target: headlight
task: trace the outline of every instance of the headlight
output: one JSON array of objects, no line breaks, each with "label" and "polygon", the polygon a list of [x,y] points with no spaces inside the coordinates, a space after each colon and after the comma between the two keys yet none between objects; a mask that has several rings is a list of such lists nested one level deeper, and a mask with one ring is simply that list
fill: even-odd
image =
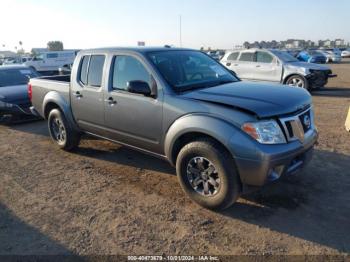
[{"label": "headlight", "polygon": [[263,144],[281,144],[286,143],[286,140],[284,135],[279,125],[274,120],[270,120],[268,121],[264,121],[247,123],[243,124],[242,129],[243,131],[259,142]]}]

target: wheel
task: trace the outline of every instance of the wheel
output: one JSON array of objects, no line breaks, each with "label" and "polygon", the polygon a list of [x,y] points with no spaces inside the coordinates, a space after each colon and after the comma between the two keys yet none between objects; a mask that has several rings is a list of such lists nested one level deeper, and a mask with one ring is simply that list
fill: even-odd
[{"label": "wheel", "polygon": [[210,139],[203,138],[188,144],[181,149],[177,158],[176,165],[177,174],[181,187],[192,200],[203,207],[214,210],[222,210],[229,207],[237,200],[240,195],[242,186],[232,157],[221,145]]},{"label": "wheel", "polygon": [[75,149],[79,144],[81,135],[76,131],[71,128],[66,119],[63,113],[58,109],[54,109],[49,113],[48,122],[48,127],[50,135],[53,141],[62,149],[68,151]]},{"label": "wheel", "polygon": [[287,85],[296,87],[308,89],[308,83],[304,77],[298,75],[294,75],[290,77],[289,77],[286,82]]}]

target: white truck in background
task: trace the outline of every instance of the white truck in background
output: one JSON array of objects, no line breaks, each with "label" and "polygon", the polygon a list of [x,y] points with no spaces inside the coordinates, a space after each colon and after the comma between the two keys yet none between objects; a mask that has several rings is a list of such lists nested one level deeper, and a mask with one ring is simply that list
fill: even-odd
[{"label": "white truck in background", "polygon": [[79,51],[77,50],[74,50],[70,51],[53,51],[45,52],[35,55],[32,60],[25,62],[24,65],[32,68],[39,72],[43,72],[58,71],[60,67],[67,65],[73,64],[74,60],[76,56]]}]

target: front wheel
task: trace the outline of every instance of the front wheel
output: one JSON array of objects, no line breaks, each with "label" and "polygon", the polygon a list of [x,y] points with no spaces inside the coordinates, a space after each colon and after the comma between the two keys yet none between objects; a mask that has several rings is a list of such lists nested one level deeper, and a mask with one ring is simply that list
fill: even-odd
[{"label": "front wheel", "polygon": [[177,174],[181,187],[192,200],[203,207],[214,210],[222,210],[231,206],[238,198],[241,192],[241,185],[232,156],[218,143],[210,139],[203,138],[188,144],[181,150],[177,158],[176,164]]},{"label": "front wheel", "polygon": [[48,119],[48,127],[50,135],[53,141],[62,149],[68,151],[75,149],[79,144],[80,140],[80,134],[76,131],[70,127],[63,113],[58,109],[53,109],[50,113]]},{"label": "front wheel", "polygon": [[289,77],[287,81],[286,80],[286,85],[287,85],[300,88],[308,89],[308,84],[307,80],[303,77],[298,75],[294,75],[294,76]]}]

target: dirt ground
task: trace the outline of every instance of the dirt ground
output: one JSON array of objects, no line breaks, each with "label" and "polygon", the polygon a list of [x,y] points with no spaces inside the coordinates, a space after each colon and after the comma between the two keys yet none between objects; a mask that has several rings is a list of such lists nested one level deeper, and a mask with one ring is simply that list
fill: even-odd
[{"label": "dirt ground", "polygon": [[82,141],[80,148],[74,153],[66,153],[56,148],[49,139],[46,125],[44,121],[0,127],[0,254],[35,255],[59,254],[100,255],[120,254],[124,255],[157,254],[185,255],[282,254],[308,255],[315,254],[350,254],[350,134],[345,131],[344,124],[350,102],[350,59],[340,64],[331,65],[338,77],[331,80],[327,88],[313,93],[317,124],[320,132],[320,139],[313,159],[309,166],[298,176],[282,180],[266,187],[257,192],[243,196],[238,203],[225,212],[215,213],[204,209],[191,202],[184,194],[178,184],[175,171],[165,162],[108,142],[89,138]]}]

